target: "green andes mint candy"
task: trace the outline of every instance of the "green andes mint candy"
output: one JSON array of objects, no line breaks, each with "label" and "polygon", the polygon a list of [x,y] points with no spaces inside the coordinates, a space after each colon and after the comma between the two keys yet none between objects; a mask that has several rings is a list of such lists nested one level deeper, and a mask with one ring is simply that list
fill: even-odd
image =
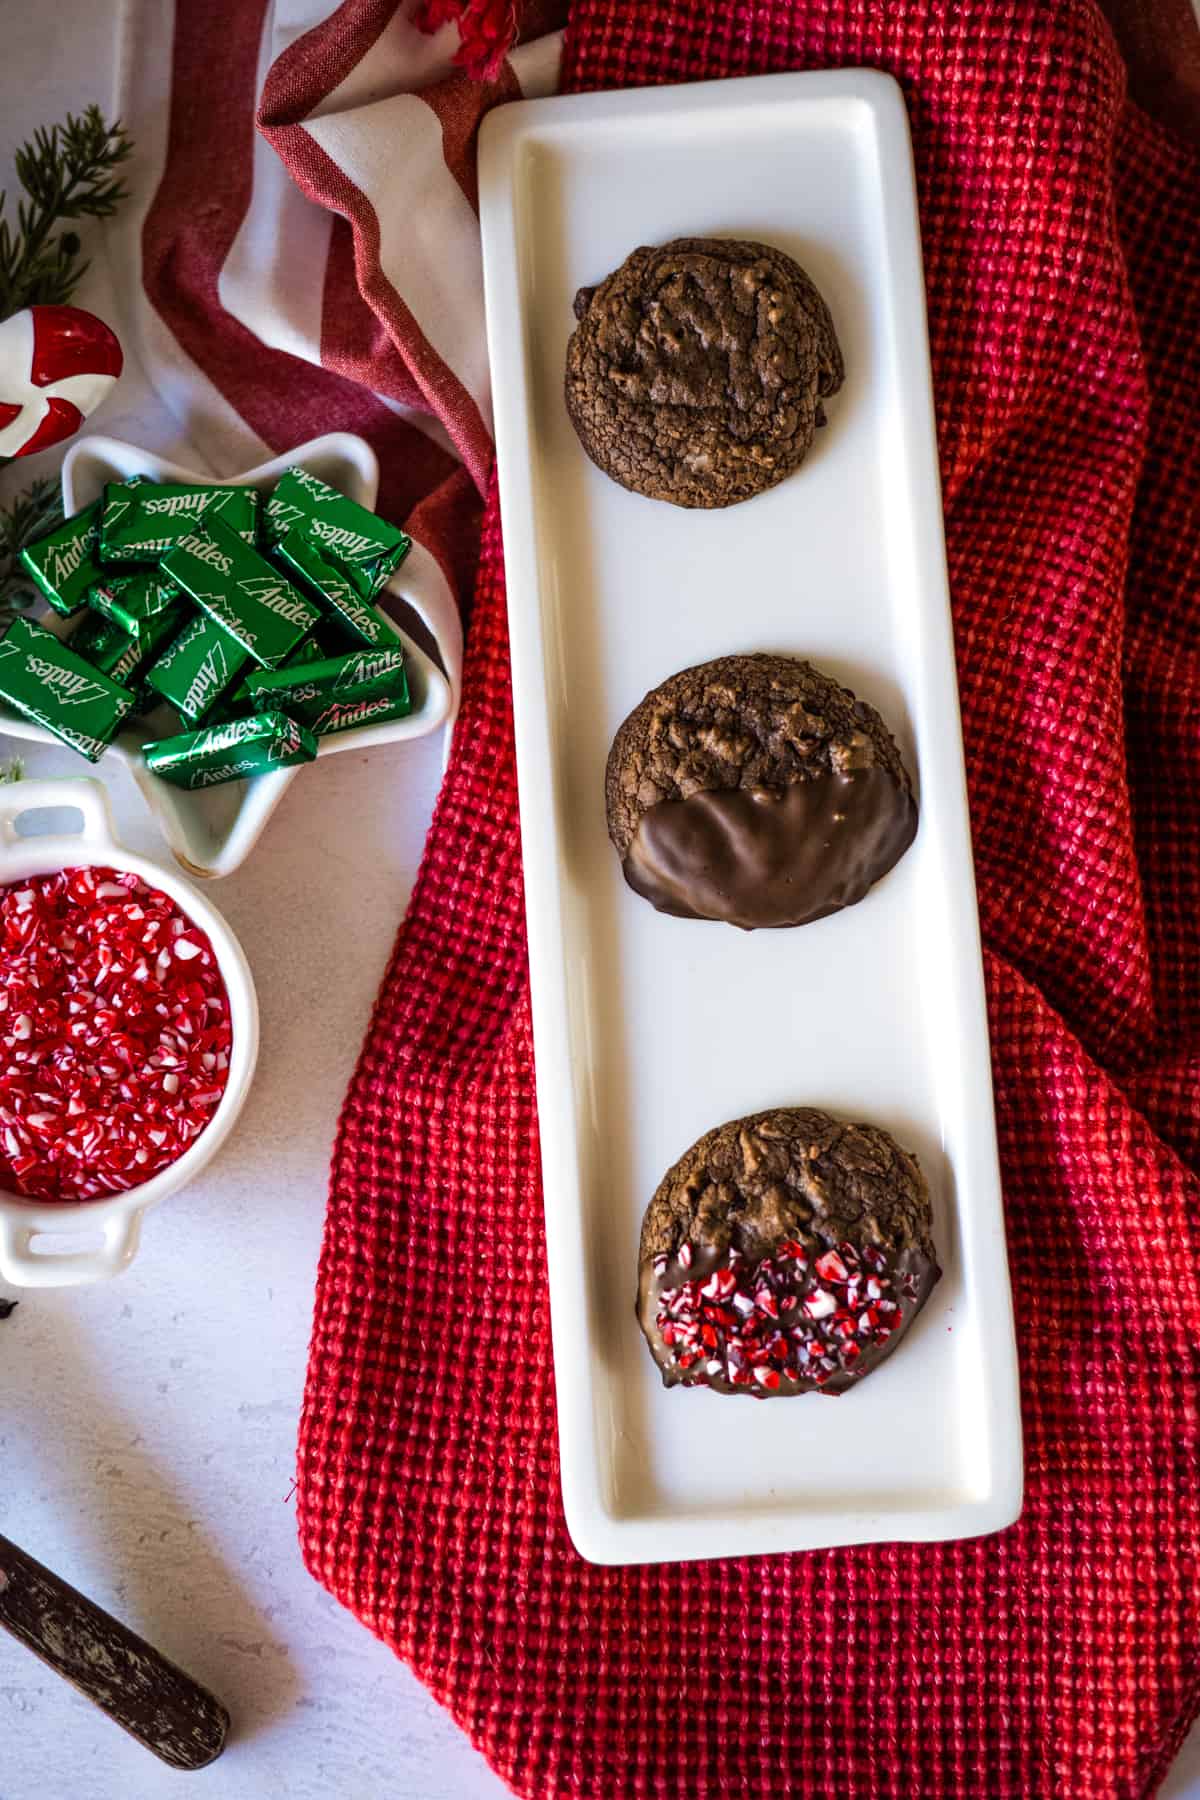
[{"label": "green andes mint candy", "polygon": [[318,552],[300,530],[294,530],[274,549],[275,558],[321,606],[348,638],[374,648],[394,648],[402,642],[395,628],[369,601],[363,598],[351,581]]},{"label": "green andes mint candy", "polygon": [[159,777],[179,787],[195,791],[312,760],[318,751],[315,736],[284,714],[275,712],[227,722],[145,745],[145,764]]},{"label": "green andes mint candy", "polygon": [[196,530],[204,519],[219,515],[246,543],[254,544],[257,535],[258,499],[256,489],[244,486],[205,484],[155,483],[143,479],[130,483],[106,485],[99,528],[101,561],[114,566],[156,563],[180,541]]},{"label": "green andes mint candy", "polygon": [[93,762],[97,761],[125,718],[134,710],[135,695],[88,662],[44,628],[20,617],[13,620],[0,642],[0,696],[23,715],[41,725]]},{"label": "green andes mint candy", "polygon": [[189,724],[198,725],[229,690],[249,662],[249,655],[240,644],[204,614],[193,618],[145,675],[146,686],[174,708]]},{"label": "green andes mint candy", "polygon": [[18,560],[54,611],[65,617],[72,616],[87,603],[89,589],[105,575],[97,555],[97,531],[101,504],[97,502],[63,522],[54,530],[21,550]]},{"label": "green andes mint candy", "polygon": [[238,538],[219,517],[210,518],[202,531],[185,538],[163,559],[162,573],[172,580],[258,663],[271,668],[287,660],[320,619],[320,609],[290,584],[265,558]]},{"label": "green andes mint candy", "polygon": [[412,547],[407,534],[347,498],[301,466],[288,469],[264,504],[262,529],[269,545],[279,544],[296,529],[351,582],[359,596],[369,602],[381,590]]}]

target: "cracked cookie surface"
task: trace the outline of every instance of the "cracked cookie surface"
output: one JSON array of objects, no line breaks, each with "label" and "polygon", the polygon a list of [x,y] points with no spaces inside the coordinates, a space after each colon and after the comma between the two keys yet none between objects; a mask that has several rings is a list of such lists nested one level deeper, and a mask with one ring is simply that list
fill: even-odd
[{"label": "cracked cookie surface", "polygon": [[567,410],[587,454],[610,478],[643,495],[694,508],[724,507],[772,487],[799,467],[825,417],[823,402],[843,385],[843,358],[828,307],[805,271],[782,251],[760,243],[720,239],[678,239],[661,247],[639,247],[597,287],[580,289],[574,302],[578,325],[568,344],[565,389]]}]

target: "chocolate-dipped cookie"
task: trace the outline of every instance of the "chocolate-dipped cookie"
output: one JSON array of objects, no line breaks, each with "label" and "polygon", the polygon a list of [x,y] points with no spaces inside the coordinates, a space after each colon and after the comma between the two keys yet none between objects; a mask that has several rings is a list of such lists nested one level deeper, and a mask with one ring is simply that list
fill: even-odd
[{"label": "chocolate-dipped cookie", "polygon": [[726,1395],[791,1396],[811,1392],[839,1394],[868,1376],[893,1352],[940,1276],[932,1238],[929,1193],[917,1160],[878,1126],[844,1123],[817,1109],[785,1107],[723,1124],[700,1139],[663,1178],[643,1218],[639,1257],[638,1320],[666,1386],[706,1386]]},{"label": "chocolate-dipped cookie", "polygon": [[829,310],[812,281],[789,255],[761,243],[714,239],[679,239],[659,247],[639,247],[598,286],[580,289],[573,306],[579,323],[568,344],[565,387],[567,410],[586,453],[610,478],[643,495],[691,508],[725,507],[775,485],[800,466],[825,415],[823,402],[843,384],[843,361]]},{"label": "chocolate-dipped cookie", "polygon": [[681,917],[720,920],[746,929],[803,925],[856,902],[898,861],[916,834],[917,810],[908,773],[881,715],[828,676],[801,659],[762,654],[726,657],[677,673],[649,694],[619,727],[605,772],[608,828],[629,885],[661,911]]}]

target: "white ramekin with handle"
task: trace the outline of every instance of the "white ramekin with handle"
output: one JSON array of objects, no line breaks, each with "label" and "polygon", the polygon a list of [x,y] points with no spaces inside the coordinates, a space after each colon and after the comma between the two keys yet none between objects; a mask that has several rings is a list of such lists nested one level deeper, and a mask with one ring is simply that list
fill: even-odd
[{"label": "white ramekin with handle", "polygon": [[[165,892],[210,939],[229,999],[232,1043],[226,1088],[208,1125],[182,1156],[147,1182],[107,1197],[85,1202],[45,1203],[0,1190],[0,1282],[12,1287],[60,1287],[102,1280],[126,1268],[138,1249],[143,1213],[194,1180],[229,1136],[248,1093],[258,1054],[258,1008],[251,972],[241,947],[218,911],[178,874],[125,849],[116,838],[107,791],[99,780],[85,778],[29,780],[0,785],[0,887],[67,868],[97,865],[137,874],[148,886]],[[40,835],[21,835],[16,826],[25,815],[50,810],[72,809],[81,816],[81,827]]]}]

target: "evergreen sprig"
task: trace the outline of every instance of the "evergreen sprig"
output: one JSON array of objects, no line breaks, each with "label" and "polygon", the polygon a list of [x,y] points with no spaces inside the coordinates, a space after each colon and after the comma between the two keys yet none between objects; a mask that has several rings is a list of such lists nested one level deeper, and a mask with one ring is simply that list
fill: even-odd
[{"label": "evergreen sprig", "polygon": [[127,189],[114,173],[132,152],[132,143],[119,121],[107,124],[98,106],[92,103],[79,116],[68,114],[64,123],[40,129],[15,152],[15,171],[25,197],[18,202],[15,230],[4,216],[6,194],[0,190],[0,320],[32,304],[62,304],[69,299],[89,265],[80,261],[81,242],[74,230],[56,230],[64,221],[109,217],[127,196]]},{"label": "evergreen sprig", "polygon": [[38,479],[26,490],[11,501],[6,509],[0,509],[0,628],[19,612],[28,610],[37,598],[37,590],[17,562],[20,550],[53,528],[63,517],[60,486],[56,479]]}]

